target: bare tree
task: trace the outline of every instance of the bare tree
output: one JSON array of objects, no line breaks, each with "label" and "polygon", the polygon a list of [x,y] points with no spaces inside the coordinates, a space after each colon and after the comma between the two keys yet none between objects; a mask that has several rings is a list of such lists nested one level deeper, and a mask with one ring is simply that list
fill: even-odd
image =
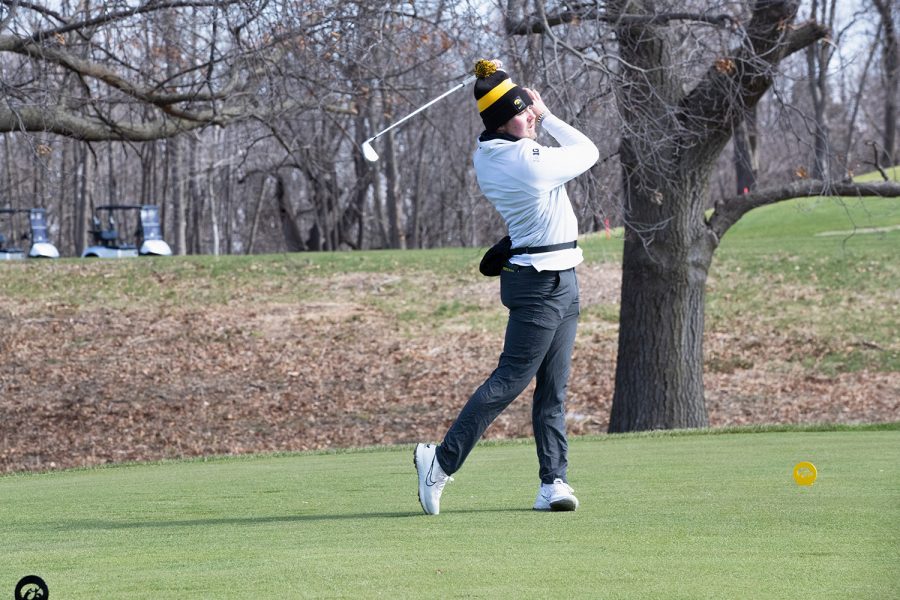
[{"label": "bare tree", "polygon": [[[609,71],[614,78],[621,124],[620,160],[624,192],[625,237],[617,370],[610,426],[612,432],[649,429],[705,426],[708,422],[703,385],[703,343],[706,277],[714,253],[726,231],[751,208],[805,195],[900,195],[900,183],[859,184],[818,180],[807,180],[720,199],[709,217],[705,213],[710,175],[718,158],[739,125],[772,86],[782,60],[828,37],[828,28],[814,21],[796,22],[799,1],[759,0],[725,5],[712,2],[656,2],[648,0],[613,0],[599,4],[574,4],[553,13],[540,11],[508,26],[511,33],[541,33],[591,65]],[[617,47],[615,57],[596,55],[593,47],[567,45],[553,29],[570,23],[612,27]]]}]

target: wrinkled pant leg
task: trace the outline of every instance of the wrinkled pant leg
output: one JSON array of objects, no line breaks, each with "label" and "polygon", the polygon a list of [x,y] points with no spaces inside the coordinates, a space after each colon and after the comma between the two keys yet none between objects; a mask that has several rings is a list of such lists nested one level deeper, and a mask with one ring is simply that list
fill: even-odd
[{"label": "wrinkled pant leg", "polygon": [[437,459],[445,473],[452,474],[458,471],[487,428],[510,403],[517,398],[535,376],[554,337],[554,331],[535,324],[510,319],[507,326],[504,348],[497,367],[486,381],[474,392],[445,436],[436,452]]},{"label": "wrinkled pant leg", "polygon": [[[562,396],[564,396],[571,350],[564,352],[569,336],[574,339],[574,329],[557,339],[557,331],[573,312],[577,319],[578,307],[578,287],[573,268],[565,272],[504,271],[501,276],[501,300],[510,310],[504,347],[498,367],[470,398],[435,453],[437,460],[446,473],[451,474],[459,470],[470,452],[493,420],[522,392],[544,363],[550,349],[556,339],[556,348],[551,361],[547,363],[541,381],[553,386],[562,381]],[[563,408],[561,432],[564,439],[565,433]],[[559,424],[553,421],[556,430],[560,430]],[[558,459],[547,464],[557,464]],[[561,462],[565,463],[564,451]],[[543,435],[549,439],[554,435]]]},{"label": "wrinkled pant leg", "polygon": [[577,296],[557,330],[543,361],[536,374],[537,380],[533,398],[532,415],[532,422],[539,465],[539,476],[542,483],[550,484],[557,478],[567,481],[567,452],[566,413],[565,402],[579,314]]}]

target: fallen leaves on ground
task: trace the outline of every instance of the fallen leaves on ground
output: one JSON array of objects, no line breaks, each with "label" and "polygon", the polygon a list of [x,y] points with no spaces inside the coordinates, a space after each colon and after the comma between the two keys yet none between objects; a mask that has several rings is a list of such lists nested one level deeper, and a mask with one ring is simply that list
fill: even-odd
[{"label": "fallen leaves on ground", "polygon": [[[399,323],[363,300],[374,289],[390,289],[381,274],[333,276],[330,297],[291,304],[253,296],[201,308],[167,303],[153,309],[112,310],[54,302],[25,306],[0,298],[0,325],[5,332],[0,343],[0,472],[30,471],[194,456],[304,450],[439,440],[468,397],[496,365],[502,341],[502,327],[480,328],[457,323],[432,331],[427,323]],[[711,426],[776,423],[885,421],[897,419],[900,374],[863,371],[825,377],[790,360],[792,339],[772,340],[742,334],[741,341],[710,332],[706,386]],[[571,434],[605,433],[613,394],[617,326],[598,318],[583,319],[575,352],[567,407]],[[619,282],[614,269],[584,268],[581,275],[583,307],[616,301]],[[531,436],[529,389],[488,429],[488,438]],[[462,296],[476,307],[491,307],[502,321],[493,282],[479,282],[447,293],[446,303]]]}]

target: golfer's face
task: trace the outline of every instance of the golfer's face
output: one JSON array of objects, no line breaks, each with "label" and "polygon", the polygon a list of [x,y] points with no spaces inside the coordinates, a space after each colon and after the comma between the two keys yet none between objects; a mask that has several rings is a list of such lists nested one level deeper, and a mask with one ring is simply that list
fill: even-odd
[{"label": "golfer's face", "polygon": [[535,123],[536,125],[536,116],[533,111],[531,105],[528,108],[510,119],[507,123],[503,125],[501,129],[509,134],[519,138],[526,138],[534,140],[537,137]]}]

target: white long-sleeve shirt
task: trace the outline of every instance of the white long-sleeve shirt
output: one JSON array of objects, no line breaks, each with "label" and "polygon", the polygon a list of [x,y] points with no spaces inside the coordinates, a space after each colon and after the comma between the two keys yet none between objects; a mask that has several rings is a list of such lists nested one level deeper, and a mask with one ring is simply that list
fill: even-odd
[{"label": "white long-sleeve shirt", "polygon": [[[548,147],[526,138],[515,141],[501,139],[479,140],[473,159],[477,180],[483,193],[498,211],[506,223],[514,248],[544,246],[578,240],[578,222],[565,188],[565,183],[586,171],[599,159],[599,151],[589,138],[554,115],[547,113],[541,125],[559,143],[560,147]],[[510,260],[513,264],[534,266],[538,270],[563,270],[574,267],[584,261],[581,247],[544,253],[515,255]]]}]

